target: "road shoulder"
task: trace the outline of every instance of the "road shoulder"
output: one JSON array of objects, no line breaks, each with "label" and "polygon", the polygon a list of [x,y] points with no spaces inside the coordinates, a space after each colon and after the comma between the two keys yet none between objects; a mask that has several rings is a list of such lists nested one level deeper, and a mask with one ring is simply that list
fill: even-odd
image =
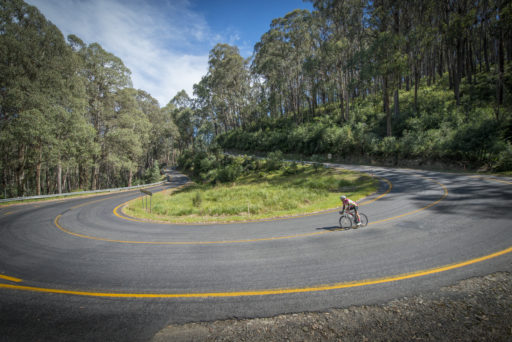
[{"label": "road shoulder", "polygon": [[168,326],[154,336],[152,342],[173,341],[289,341],[331,341],[428,340],[436,341],[475,340],[509,341],[512,337],[512,273],[501,272],[486,276],[467,279],[434,292],[413,297],[397,299],[381,305],[363,306],[356,306],[320,312],[289,314],[266,318],[215,321]]}]

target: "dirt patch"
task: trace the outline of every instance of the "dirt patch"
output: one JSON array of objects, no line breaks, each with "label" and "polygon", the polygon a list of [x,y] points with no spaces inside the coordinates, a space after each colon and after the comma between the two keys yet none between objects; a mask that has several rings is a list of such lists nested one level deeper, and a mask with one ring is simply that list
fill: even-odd
[{"label": "dirt patch", "polygon": [[414,297],[397,299],[382,305],[364,306],[355,306],[321,312],[289,314],[266,318],[235,320],[229,320],[168,326],[154,336],[153,342],[172,341],[478,341],[512,341],[512,273],[496,273],[488,276],[464,280],[453,286],[442,288],[434,293],[424,294]]}]

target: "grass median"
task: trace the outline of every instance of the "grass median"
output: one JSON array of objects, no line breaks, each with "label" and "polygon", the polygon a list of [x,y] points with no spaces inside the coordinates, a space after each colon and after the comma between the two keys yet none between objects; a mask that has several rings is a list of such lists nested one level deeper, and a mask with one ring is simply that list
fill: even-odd
[{"label": "grass median", "polygon": [[339,195],[344,194],[356,201],[376,191],[378,187],[378,181],[368,175],[351,171],[307,165],[300,165],[293,170],[283,169],[270,172],[251,172],[240,177],[234,182],[226,184],[193,184],[180,190],[171,190],[155,194],[152,198],[152,213],[147,212],[140,198],[130,201],[124,209],[125,213],[131,216],[152,220],[176,223],[197,223],[234,222],[258,220],[281,217],[302,215],[339,207],[340,203]]}]

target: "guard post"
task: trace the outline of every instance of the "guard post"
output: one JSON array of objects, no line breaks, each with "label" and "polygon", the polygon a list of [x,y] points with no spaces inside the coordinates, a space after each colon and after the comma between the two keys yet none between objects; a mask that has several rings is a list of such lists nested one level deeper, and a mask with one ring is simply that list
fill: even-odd
[{"label": "guard post", "polygon": [[151,214],[152,201],[152,197],[153,193],[151,191],[143,189],[140,189],[140,192],[144,194],[142,197],[142,205],[144,209],[144,198],[146,199],[145,204],[145,208],[147,213],[147,199],[149,195],[150,202],[149,211]]}]

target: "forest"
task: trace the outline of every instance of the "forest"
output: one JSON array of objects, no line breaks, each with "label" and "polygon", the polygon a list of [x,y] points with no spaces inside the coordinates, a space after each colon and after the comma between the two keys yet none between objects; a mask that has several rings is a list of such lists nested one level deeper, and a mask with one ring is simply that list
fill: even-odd
[{"label": "forest", "polygon": [[314,0],[314,11],[296,10],[272,21],[267,32],[262,35],[250,58],[243,58],[237,47],[219,43],[209,53],[208,71],[194,87],[192,98],[184,91],[179,92],[163,107],[147,92],[133,88],[130,71],[119,58],[105,50],[97,43],[86,43],[74,34],[66,37],[35,8],[20,0],[0,0],[0,198],[100,189],[145,183],[157,178],[159,168],[196,155],[207,159],[211,151],[234,150],[249,153],[283,152],[311,157],[329,153],[339,160],[352,160],[399,165],[401,160],[412,160],[417,163],[442,162],[462,168],[495,171],[512,171],[512,3],[504,0],[372,0]]},{"label": "forest", "polygon": [[[511,140],[512,136],[512,72],[510,63],[512,56],[512,4],[505,1],[399,1],[323,0],[314,2],[315,12],[297,10],[273,21],[270,28],[256,45],[253,58],[245,68],[239,61],[238,72],[229,73],[236,68],[237,52],[235,48],[219,45],[211,52],[209,74],[199,83],[214,126],[218,144],[225,149],[250,152],[265,152],[277,149],[286,153],[317,157],[326,156],[329,152],[336,160],[367,163],[374,162],[389,165],[423,165],[436,164],[463,169],[508,170],[512,168]],[[245,88],[238,87],[245,81]]]}]

